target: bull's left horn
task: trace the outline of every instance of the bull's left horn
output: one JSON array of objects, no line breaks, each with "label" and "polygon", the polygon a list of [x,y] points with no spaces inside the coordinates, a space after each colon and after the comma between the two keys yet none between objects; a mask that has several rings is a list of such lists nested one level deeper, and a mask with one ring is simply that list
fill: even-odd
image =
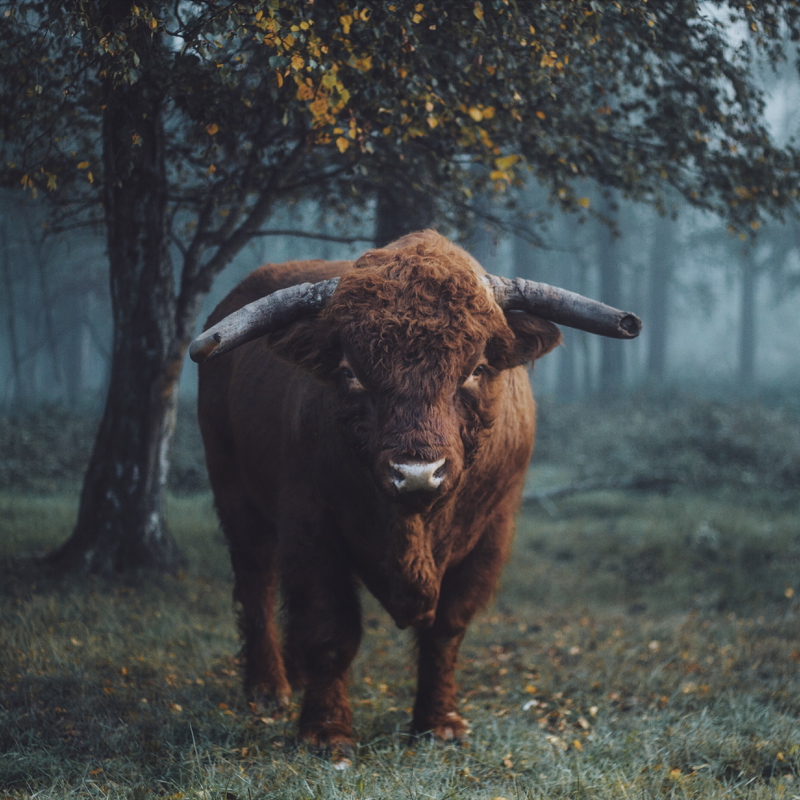
[{"label": "bull's left horn", "polygon": [[505,310],[520,310],[553,322],[603,336],[622,339],[631,339],[638,336],[642,328],[642,320],[633,313],[622,311],[576,293],[546,284],[518,278],[512,280],[492,275],[484,275],[483,279],[492,291],[497,302]]},{"label": "bull's left horn", "polygon": [[339,279],[334,278],[317,283],[304,283],[282,289],[259,299],[230,314],[198,336],[190,345],[190,358],[196,362],[201,362],[229,351],[251,340],[280,329],[302,317],[318,312],[324,308],[336,289]]}]

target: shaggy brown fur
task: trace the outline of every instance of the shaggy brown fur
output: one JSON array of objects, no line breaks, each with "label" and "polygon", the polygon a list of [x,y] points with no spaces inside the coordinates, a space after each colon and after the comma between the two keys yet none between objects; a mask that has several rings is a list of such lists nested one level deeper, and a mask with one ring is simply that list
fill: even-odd
[{"label": "shaggy brown fur", "polygon": [[[264,266],[244,280],[209,317],[207,327],[250,301],[290,284],[342,276],[336,292],[324,312],[200,366],[199,415],[218,513],[230,547],[243,632],[246,691],[263,699],[285,701],[292,685],[306,687],[300,722],[300,736],[318,745],[345,750],[351,746],[351,713],[347,695],[347,673],[362,634],[357,586],[362,582],[380,601],[400,627],[414,626],[419,643],[418,686],[412,730],[452,739],[466,730],[457,712],[454,672],[458,649],[472,616],[488,601],[509,551],[517,507],[534,437],[534,405],[523,364],[551,350],[561,338],[554,325],[522,313],[503,314],[479,278],[483,270],[467,253],[432,231],[407,236],[385,249],[369,251],[354,263],[313,261]],[[444,457],[443,481],[436,491],[396,492],[391,462],[435,462]],[[281,582],[287,625],[281,648],[273,617],[277,582]]]}]

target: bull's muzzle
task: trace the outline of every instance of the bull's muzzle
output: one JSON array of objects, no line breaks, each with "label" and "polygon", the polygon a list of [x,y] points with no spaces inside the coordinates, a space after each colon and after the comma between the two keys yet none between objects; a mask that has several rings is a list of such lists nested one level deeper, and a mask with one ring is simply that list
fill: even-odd
[{"label": "bull's muzzle", "polygon": [[405,493],[419,491],[436,492],[444,481],[446,472],[446,458],[433,462],[390,462],[390,479],[398,493]]}]

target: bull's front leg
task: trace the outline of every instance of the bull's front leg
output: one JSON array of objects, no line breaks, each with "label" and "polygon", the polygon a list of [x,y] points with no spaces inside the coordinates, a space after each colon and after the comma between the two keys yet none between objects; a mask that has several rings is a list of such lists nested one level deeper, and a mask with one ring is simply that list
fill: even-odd
[{"label": "bull's front leg", "polygon": [[[299,723],[300,738],[330,753],[334,759],[349,757],[353,754],[352,733],[352,712],[348,696],[349,667],[358,650],[361,634],[361,620],[360,605],[353,577],[341,554],[330,546],[331,538],[314,536],[312,542],[305,538],[305,545],[295,558],[290,557],[283,571],[283,591],[286,610],[286,659],[305,689]],[[293,541],[303,541],[303,537],[298,537]]]},{"label": "bull's front leg", "polygon": [[417,695],[413,711],[412,732],[420,734],[428,732],[440,740],[459,739],[467,733],[467,725],[459,714],[455,680],[455,671],[459,650],[467,628],[474,615],[489,602],[496,585],[497,579],[508,556],[512,531],[511,519],[496,521],[471,553],[459,564],[444,574],[435,620],[430,627],[418,629],[418,678]]}]

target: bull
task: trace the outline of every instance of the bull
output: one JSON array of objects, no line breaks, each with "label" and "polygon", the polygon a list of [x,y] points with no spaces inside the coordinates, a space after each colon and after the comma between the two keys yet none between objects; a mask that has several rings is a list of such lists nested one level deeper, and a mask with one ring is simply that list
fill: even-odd
[{"label": "bull", "polygon": [[[200,364],[198,412],[217,512],[229,546],[243,638],[244,686],[251,700],[286,704],[293,686],[305,689],[299,721],[300,738],[346,758],[352,751],[352,716],[347,687],[348,672],[361,638],[359,587],[363,583],[401,628],[414,628],[418,647],[417,687],[411,730],[446,740],[463,737],[467,726],[458,713],[454,675],[459,647],[472,617],[489,601],[511,547],[514,522],[534,441],[535,407],[525,366],[552,350],[562,338],[554,322],[624,339],[639,335],[639,318],[543,283],[490,277],[467,252],[432,230],[409,235],[382,249],[369,250],[354,262],[299,261],[265,266],[252,273],[219,304],[190,350]],[[284,607],[282,638],[273,615],[279,587]]]}]

